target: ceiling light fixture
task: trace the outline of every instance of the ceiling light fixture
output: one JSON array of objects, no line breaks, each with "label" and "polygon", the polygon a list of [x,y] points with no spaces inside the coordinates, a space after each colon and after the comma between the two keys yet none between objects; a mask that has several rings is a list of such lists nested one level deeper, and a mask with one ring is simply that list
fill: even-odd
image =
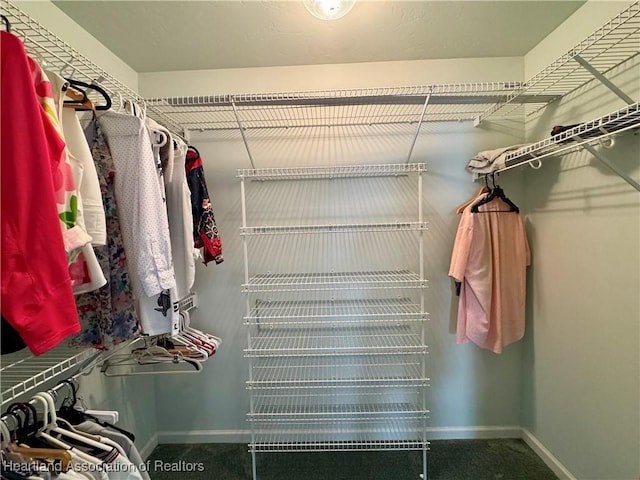
[{"label": "ceiling light fixture", "polygon": [[336,20],[343,17],[351,10],[354,5],[356,0],[302,0],[307,10],[315,17],[322,20]]}]

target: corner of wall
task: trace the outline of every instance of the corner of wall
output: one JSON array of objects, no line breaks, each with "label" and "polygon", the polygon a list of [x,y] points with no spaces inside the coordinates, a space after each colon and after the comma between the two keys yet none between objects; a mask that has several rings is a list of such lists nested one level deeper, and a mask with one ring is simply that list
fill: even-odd
[{"label": "corner of wall", "polygon": [[15,5],[78,52],[90,59],[100,59],[98,65],[128,87],[137,92],[138,88],[138,73],[129,66],[61,10],[50,0],[12,0]]}]

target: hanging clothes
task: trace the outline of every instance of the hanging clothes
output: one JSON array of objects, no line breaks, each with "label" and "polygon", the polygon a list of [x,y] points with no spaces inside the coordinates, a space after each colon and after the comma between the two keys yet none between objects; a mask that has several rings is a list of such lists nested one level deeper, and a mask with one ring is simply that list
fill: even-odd
[{"label": "hanging clothes", "polygon": [[[530,253],[523,222],[519,213],[505,211],[505,203],[498,199],[483,205],[483,212],[472,214],[473,202],[464,209],[456,235],[449,272],[449,276],[461,283],[458,313],[456,341],[460,344],[471,342],[495,353],[502,353],[504,347],[522,338],[524,334],[525,320],[526,268],[530,263]],[[487,194],[482,192],[477,199],[484,198]]]},{"label": "hanging clothes", "polygon": [[223,263],[222,249],[222,245],[206,183],[202,159],[197,149],[193,147],[189,147],[186,160],[186,166],[187,178],[190,191],[193,219],[194,230],[193,235],[195,248],[199,249],[203,249],[204,264],[207,265],[212,260],[217,264]]},{"label": "hanging clothes", "polygon": [[[75,111],[63,108],[63,104],[67,83],[65,79],[52,72],[46,72],[52,85],[54,104],[56,108],[55,117],[58,123],[58,130],[65,140],[66,146],[65,151],[66,163],[70,165],[74,183],[76,187],[75,194],[75,215],[76,227],[86,233],[91,242],[82,246],[79,253],[72,258],[70,265],[70,273],[75,294],[83,293],[95,290],[106,284],[106,279],[91,245],[95,242],[86,225],[86,216],[88,215],[92,230],[97,234],[96,244],[103,244],[106,233],[104,225],[104,215],[97,176],[92,157],[78,121]],[[85,194],[89,201],[87,212],[85,206]],[[70,130],[64,130],[65,124]]]},{"label": "hanging clothes", "polygon": [[1,256],[2,314],[21,337],[34,354],[39,355],[54,347],[67,337],[78,332],[80,328],[70,281],[64,242],[57,211],[55,184],[64,150],[64,143],[39,102],[35,89],[43,84],[34,85],[32,65],[20,40],[10,33],[0,31],[0,90],[2,107],[0,155],[1,167]]},{"label": "hanging clothes", "polygon": [[[91,238],[82,227],[82,211],[78,203],[78,192],[74,177],[73,167],[65,144],[55,95],[59,95],[59,87],[55,89],[41,66],[29,57],[29,63],[35,84],[38,99],[46,115],[45,117],[55,129],[55,133],[62,141],[63,147],[58,164],[58,168],[54,175],[54,185],[62,232],[65,243],[65,248],[68,254],[68,261],[70,265],[74,263],[80,253],[81,249],[90,242]],[[72,281],[74,285],[81,281],[82,272],[70,268]]]},{"label": "hanging clothes", "polygon": [[99,115],[98,123],[106,137],[115,167],[115,188],[123,240],[128,261],[129,271],[141,325],[145,334],[154,335],[169,333],[172,327],[171,317],[168,313],[171,308],[168,291],[176,286],[172,262],[172,257],[167,215],[150,141],[143,121],[135,116],[108,111]]},{"label": "hanging clothes", "polygon": [[168,138],[167,144],[168,148],[162,150],[161,164],[163,165],[163,176],[167,205],[167,209],[176,283],[175,296],[174,300],[178,301],[184,298],[191,292],[195,279],[195,253],[193,238],[193,218],[191,210],[191,197],[185,167],[186,152],[188,147],[180,138],[172,136],[169,132],[155,123],[154,128],[163,129]]},{"label": "hanging clothes", "polygon": [[121,230],[115,194],[114,178],[116,174],[112,158],[104,136],[98,125],[97,120],[93,119],[85,130],[86,139],[91,146],[91,151],[97,171],[106,220],[107,246],[94,246],[95,253],[102,269],[107,272],[108,283],[97,291],[78,295],[76,299],[82,329],[81,333],[71,339],[71,344],[79,346],[89,346],[105,350],[124,341],[137,337],[142,332],[136,309]]}]

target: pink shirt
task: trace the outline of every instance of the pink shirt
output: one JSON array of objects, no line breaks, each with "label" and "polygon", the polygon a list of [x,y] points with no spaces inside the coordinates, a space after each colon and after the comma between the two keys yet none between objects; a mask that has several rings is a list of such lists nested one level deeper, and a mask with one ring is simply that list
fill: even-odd
[{"label": "pink shirt", "polygon": [[486,213],[471,213],[471,205],[465,208],[460,221],[453,250],[449,276],[462,283],[459,302],[457,326],[457,343],[472,342],[495,353],[502,353],[503,347],[522,338],[524,334],[526,285],[526,266],[530,264],[530,254],[522,218],[518,213],[494,211],[509,209],[501,200],[496,199],[481,207]]}]

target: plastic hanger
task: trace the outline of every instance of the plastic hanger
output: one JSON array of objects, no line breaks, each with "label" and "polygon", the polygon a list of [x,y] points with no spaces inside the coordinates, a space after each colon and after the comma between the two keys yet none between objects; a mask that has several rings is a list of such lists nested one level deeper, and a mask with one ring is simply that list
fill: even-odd
[{"label": "plastic hanger", "polygon": [[44,399],[44,401],[47,406],[47,412],[49,417],[45,416],[44,427],[40,432],[48,434],[51,432],[59,434],[64,437],[66,437],[104,451],[112,451],[111,447],[108,446],[79,434],[75,432],[58,427],[58,420],[56,412],[54,398],[47,392],[39,392],[34,395],[33,399],[37,398]]},{"label": "plastic hanger", "polygon": [[483,194],[489,192],[489,190],[488,186],[483,186],[477,194],[471,199],[462,204],[456,209],[456,213],[458,214],[462,214],[465,209],[474,202],[477,201],[478,197]]},{"label": "plastic hanger", "polygon": [[[151,344],[141,348],[132,349],[130,354],[109,357],[103,364],[100,371],[106,376],[122,376],[163,374],[188,373],[198,373],[203,370],[200,361],[187,357],[178,349],[171,351],[156,344]],[[117,372],[110,371],[119,367],[139,365],[157,365],[159,364],[179,364],[186,365],[188,368],[180,370],[130,370],[122,372]]]},{"label": "plastic hanger", "polygon": [[9,33],[11,32],[11,24],[8,18],[4,15],[0,15],[1,20],[5,25],[5,31]]},{"label": "plastic hanger", "polygon": [[222,342],[222,340],[218,337],[203,331],[197,329],[191,326],[190,321],[190,316],[188,312],[180,312],[180,322],[181,330],[187,334],[195,336],[201,339],[206,343],[210,344],[216,352]]},{"label": "plastic hanger", "polygon": [[[488,177],[491,176],[493,185],[493,188],[490,188],[490,193],[474,204],[471,208],[471,213],[481,213],[504,212],[510,212],[519,213],[519,209],[504,193],[501,187],[495,183],[495,173],[485,175],[485,181],[489,189],[488,181]],[[485,211],[479,210],[479,207],[492,201],[495,199],[500,199],[509,206],[509,210],[487,210]]]},{"label": "plastic hanger", "polygon": [[88,412],[82,411],[75,408],[77,401],[77,387],[70,379],[64,379],[59,384],[67,385],[71,394],[71,398],[65,397],[59,410],[57,411],[59,416],[72,423],[81,423],[88,420],[104,427],[118,432],[126,436],[133,442],[135,442],[135,436],[134,434],[111,423],[103,420]]},{"label": "plastic hanger", "polygon": [[[105,105],[96,105],[94,110],[110,110],[112,103],[110,96],[103,88],[98,85],[94,83],[89,84],[81,81],[70,78],[65,78],[70,85],[78,90],[77,87],[81,87],[96,91],[102,96],[105,101]],[[78,110],[88,110],[91,108],[75,108]]]}]

